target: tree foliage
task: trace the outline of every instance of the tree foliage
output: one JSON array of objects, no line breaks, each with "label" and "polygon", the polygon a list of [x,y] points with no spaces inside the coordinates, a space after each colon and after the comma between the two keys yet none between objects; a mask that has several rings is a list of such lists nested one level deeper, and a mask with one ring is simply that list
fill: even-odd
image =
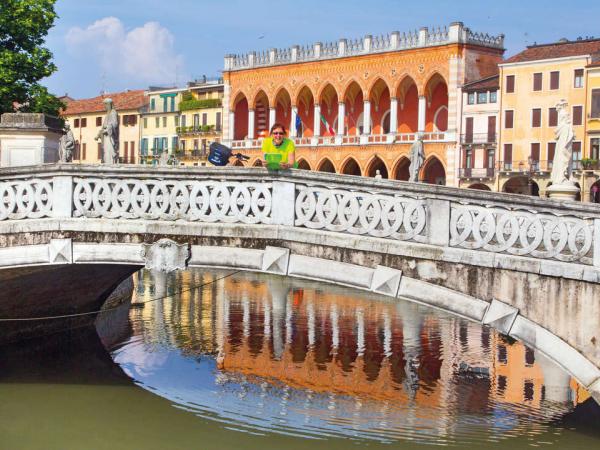
[{"label": "tree foliage", "polygon": [[57,15],[54,9],[55,0],[0,0],[0,113],[7,112],[13,112],[16,104],[20,105],[19,110],[27,112],[43,112],[48,114],[57,115],[63,104],[43,86],[39,84],[40,80],[50,75],[58,69],[52,62],[52,53],[43,46],[45,38]]}]

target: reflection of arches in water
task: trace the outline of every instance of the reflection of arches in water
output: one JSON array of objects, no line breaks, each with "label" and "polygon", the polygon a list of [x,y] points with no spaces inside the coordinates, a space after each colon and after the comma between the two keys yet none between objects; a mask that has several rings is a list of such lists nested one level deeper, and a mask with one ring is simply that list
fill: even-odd
[{"label": "reflection of arches in water", "polygon": [[319,165],[317,170],[320,172],[335,173],[336,173],[335,168],[333,164],[329,159],[325,158]]},{"label": "reflection of arches in water", "polygon": [[410,160],[406,157],[402,157],[397,163],[394,170],[394,174],[393,178],[396,180],[408,181],[410,177],[410,173],[409,169],[410,165]]},{"label": "reflection of arches in water", "polygon": [[594,203],[600,203],[600,180],[594,183],[590,188],[590,201]]},{"label": "reflection of arches in water", "polygon": [[348,175],[362,176],[361,170],[357,162],[353,158],[349,158],[343,165],[341,173]]},{"label": "reflection of arches in water", "polygon": [[367,167],[367,176],[372,177],[376,176],[378,170],[381,178],[388,179],[388,171],[386,166],[384,162],[376,155],[371,161]]},{"label": "reflection of arches in water", "polygon": [[304,159],[300,159],[298,162],[298,169],[307,170],[311,170],[309,163],[305,160]]},{"label": "reflection of arches in water", "polygon": [[482,183],[476,183],[471,185],[470,186],[469,184],[468,189],[481,190],[487,191],[491,191],[491,188],[488,186]]},{"label": "reflection of arches in water", "polygon": [[425,162],[424,166],[422,170],[422,181],[430,184],[445,185],[446,181],[445,171],[443,166],[441,162],[434,156]]},{"label": "reflection of arches in water", "polygon": [[538,184],[534,181],[525,176],[516,176],[509,179],[504,185],[502,190],[503,192],[516,194],[525,195],[539,196],[539,188]]}]

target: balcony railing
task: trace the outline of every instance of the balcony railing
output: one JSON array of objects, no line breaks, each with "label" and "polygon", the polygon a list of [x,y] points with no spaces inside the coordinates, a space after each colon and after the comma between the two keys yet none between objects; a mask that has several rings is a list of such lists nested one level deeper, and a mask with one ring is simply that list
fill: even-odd
[{"label": "balcony railing", "polygon": [[497,164],[497,169],[502,172],[523,173],[544,173],[551,172],[552,168],[552,161],[544,160],[517,160],[515,161],[499,161]]},{"label": "balcony railing", "polygon": [[[331,136],[301,137],[291,137],[296,146],[337,146],[402,143],[410,144],[417,140],[419,133],[398,133],[396,134],[353,135]],[[422,134],[423,142],[455,142],[455,134],[450,132],[427,132]],[[229,141],[230,146],[235,149],[248,148],[256,148],[261,146],[263,138],[254,138],[252,139],[239,140]]]},{"label": "balcony railing", "polygon": [[489,178],[494,178],[495,174],[495,168],[459,168],[459,178],[476,178],[480,179]]},{"label": "balcony railing", "polygon": [[497,137],[496,133],[477,133],[473,134],[461,134],[461,144],[495,144],[497,141]]}]

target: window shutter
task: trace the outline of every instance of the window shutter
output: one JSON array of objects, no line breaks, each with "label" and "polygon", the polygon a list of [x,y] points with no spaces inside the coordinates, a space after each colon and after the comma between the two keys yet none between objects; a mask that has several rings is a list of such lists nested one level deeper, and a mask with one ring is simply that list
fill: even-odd
[{"label": "window shutter", "polygon": [[102,117],[96,117],[96,126],[98,127],[102,126]]},{"label": "window shutter", "polygon": [[550,73],[550,89],[553,90],[559,89],[559,71],[554,71]]},{"label": "window shutter", "polygon": [[82,157],[85,161],[86,157],[86,143],[83,143],[82,145],[82,149],[83,157]]},{"label": "window shutter", "polygon": [[506,76],[506,92],[509,93],[514,93],[515,85],[515,76],[513,75],[510,75]]},{"label": "window shutter", "polygon": [[556,108],[552,107],[553,108],[549,108],[548,121],[548,126],[553,127],[557,126],[557,121],[558,117],[557,116],[557,112]]},{"label": "window shutter", "polygon": [[473,117],[468,117],[466,118],[465,127],[465,142],[468,143],[472,143],[473,141]]},{"label": "window shutter", "polygon": [[553,161],[554,159],[555,154],[556,144],[555,142],[549,142],[548,145],[548,151],[547,149],[548,154],[547,157],[549,162]]},{"label": "window shutter", "polygon": [[505,163],[511,163],[512,161],[512,144],[504,144],[504,159]]},{"label": "window shutter", "polygon": [[97,159],[100,160],[102,159],[102,146],[100,142],[97,145]]},{"label": "window shutter", "polygon": [[582,125],[583,123],[583,113],[582,106],[578,105],[580,106],[573,106],[573,125]]},{"label": "window shutter", "polygon": [[541,109],[535,107],[532,111],[532,127],[540,127],[541,125]]},{"label": "window shutter", "polygon": [[542,73],[534,73],[533,91],[541,91],[542,89]]},{"label": "window shutter", "polygon": [[487,138],[488,142],[494,142],[496,141],[495,137],[496,133],[496,116],[488,116],[488,125]]},{"label": "window shutter", "polygon": [[539,161],[540,159],[540,144],[538,143],[532,143],[531,146],[531,160],[534,161]]},{"label": "window shutter", "polygon": [[514,111],[510,110],[506,110],[508,111],[505,111],[505,128],[513,128],[513,125]]}]

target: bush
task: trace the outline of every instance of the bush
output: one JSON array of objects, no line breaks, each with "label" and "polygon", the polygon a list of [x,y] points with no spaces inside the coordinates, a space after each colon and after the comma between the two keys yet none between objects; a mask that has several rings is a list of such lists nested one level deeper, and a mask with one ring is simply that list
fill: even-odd
[{"label": "bush", "polygon": [[205,99],[203,100],[191,99],[189,100],[184,100],[179,103],[179,110],[182,111],[198,109],[217,108],[222,106],[221,99]]}]

